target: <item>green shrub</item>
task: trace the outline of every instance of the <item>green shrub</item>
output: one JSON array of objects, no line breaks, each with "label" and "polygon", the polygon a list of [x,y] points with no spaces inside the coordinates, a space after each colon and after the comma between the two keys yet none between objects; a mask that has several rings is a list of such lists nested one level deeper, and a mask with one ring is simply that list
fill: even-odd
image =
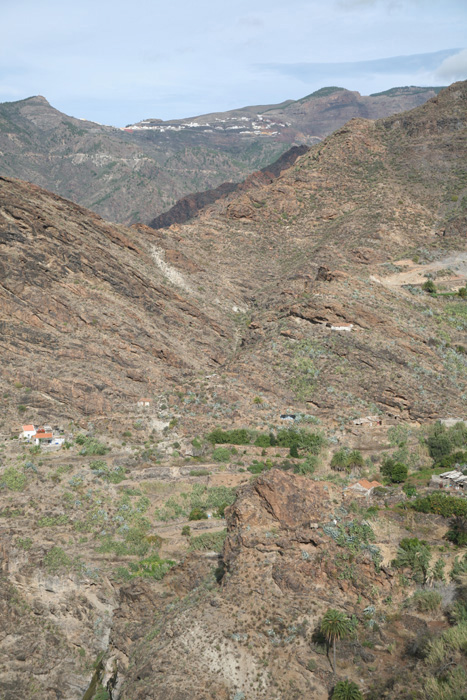
[{"label": "green shrub", "polygon": [[187,525],[183,526],[181,533],[183,537],[190,537],[191,533],[191,529],[190,526]]},{"label": "green shrub", "polygon": [[27,483],[27,476],[23,473],[19,471],[16,467],[11,466],[6,468],[4,472],[0,477],[0,485],[5,485],[9,489],[13,491],[23,491]]},{"label": "green shrub", "polygon": [[133,562],[129,564],[128,568],[124,567],[119,567],[116,573],[116,577],[126,580],[130,580],[136,578],[150,578],[156,580],[161,580],[170,569],[174,566],[176,562],[168,559],[161,559],[156,553],[136,563]]},{"label": "green shrub", "polygon": [[432,294],[436,293],[436,287],[432,279],[427,279],[425,283],[422,285],[422,289],[428,293]]},{"label": "green shrub", "polygon": [[201,469],[190,470],[189,475],[192,476],[208,476],[212,473],[209,470],[201,468]]},{"label": "green shrub", "polygon": [[426,513],[433,513],[441,515],[446,518],[456,516],[467,517],[467,501],[459,496],[454,496],[436,491],[423,497],[419,497],[407,505],[416,511]]},{"label": "green shrub", "polygon": [[253,474],[259,474],[263,472],[271,469],[273,465],[270,459],[260,462],[255,459],[249,467],[247,467],[248,471]]},{"label": "green shrub", "polygon": [[431,554],[430,548],[426,542],[417,538],[405,538],[400,541],[397,557],[392,562],[392,566],[396,568],[407,568],[411,570],[412,579],[417,583],[422,584],[426,583],[428,577]]},{"label": "green shrub", "polygon": [[109,483],[119,484],[122,481],[126,479],[124,467],[118,466],[111,468],[102,460],[95,460],[89,465],[95,476],[100,478]]},{"label": "green shrub", "polygon": [[207,519],[207,513],[205,509],[199,507],[195,507],[190,511],[189,516],[189,520],[191,521],[195,521]]},{"label": "green shrub", "polygon": [[97,438],[85,436],[81,434],[78,434],[75,439],[75,442],[82,447],[79,453],[80,455],[84,455],[97,456],[104,455],[111,450],[103,444],[98,441]]},{"label": "green shrub", "polygon": [[259,447],[266,448],[271,446],[270,434],[258,434],[254,442],[254,445]]},{"label": "green shrub", "polygon": [[212,533],[204,533],[198,536],[190,538],[190,549],[193,550],[216,551],[221,552],[227,533],[226,529],[221,531]]},{"label": "green shrub", "polygon": [[295,444],[294,444],[290,447],[289,455],[293,458],[297,458],[299,457],[297,445]]},{"label": "green shrub", "polygon": [[346,471],[347,467],[347,451],[344,447],[335,453],[334,454],[331,460],[331,464],[330,465],[333,470],[338,471]]},{"label": "green shrub", "polygon": [[225,508],[229,507],[230,503],[225,502],[218,506],[215,512],[215,516],[223,519],[225,516]]},{"label": "green shrub", "polygon": [[282,429],[277,432],[276,443],[278,446],[291,448],[292,446],[296,446],[300,450],[305,450],[310,453],[317,455],[326,442],[325,438],[319,433],[310,433],[303,429],[289,428],[291,429]]},{"label": "green shrub", "polygon": [[466,696],[462,688],[467,688],[467,674],[462,667],[458,666],[453,668],[447,668],[439,677],[431,676],[426,679],[424,686],[424,697],[427,700],[465,700]]},{"label": "green shrub", "polygon": [[390,482],[395,483],[401,483],[407,479],[408,474],[408,470],[407,466],[401,463],[396,461],[392,458],[386,458],[383,463],[380,470],[382,475],[386,477]]},{"label": "green shrub", "polygon": [[206,439],[213,444],[225,444],[246,445],[250,444],[251,439],[251,435],[249,431],[245,429],[236,429],[228,431],[224,431],[219,428],[217,428],[206,436]]},{"label": "green shrub", "polygon": [[402,489],[409,498],[415,497],[417,493],[417,491],[415,487],[411,485],[405,484],[402,488]]},{"label": "green shrub", "polygon": [[301,462],[294,467],[294,473],[304,475],[309,475],[313,474],[318,464],[318,457],[314,455],[308,455],[305,460]]},{"label": "green shrub", "polygon": [[434,581],[439,581],[444,582],[445,580],[444,570],[445,568],[445,563],[442,559],[438,559],[434,566],[432,570],[432,577]]},{"label": "green shrub", "polygon": [[449,610],[449,619],[452,624],[456,624],[467,623],[467,604],[462,601],[456,601],[452,605]]},{"label": "green shrub", "polygon": [[212,457],[213,461],[221,462],[225,463],[230,461],[231,457],[231,453],[229,449],[224,447],[218,447],[213,450]]},{"label": "green shrub", "polygon": [[444,457],[438,462],[435,465],[436,468],[441,468],[448,469],[455,466],[458,467],[467,466],[467,451],[457,451]]},{"label": "green shrub", "polygon": [[363,695],[359,688],[357,684],[352,681],[347,680],[343,680],[338,682],[335,686],[333,692],[331,700],[363,700]]},{"label": "green shrub", "polygon": [[459,546],[463,546],[467,545],[467,516],[456,516],[450,520],[450,527],[445,537],[450,541]]},{"label": "green shrub", "polygon": [[456,580],[460,577],[467,573],[467,552],[462,559],[455,557],[451,573],[451,577]]},{"label": "green shrub", "polygon": [[347,448],[342,448],[334,454],[331,461],[331,468],[336,471],[345,471],[349,472],[353,469],[362,467],[364,464],[364,459],[359,450],[350,450]]},{"label": "green shrub", "polygon": [[421,612],[433,612],[439,608],[442,601],[442,597],[440,593],[436,591],[417,591],[407,602],[407,607],[414,607]]},{"label": "green shrub", "polygon": [[408,470],[407,466],[401,463],[396,463],[392,470],[389,478],[392,483],[401,483],[407,479],[408,474]]},{"label": "green shrub", "polygon": [[447,429],[441,422],[437,422],[431,427],[426,440],[430,455],[435,462],[439,462],[452,453],[457,448],[462,448],[467,446],[467,428],[463,422],[459,422]]}]

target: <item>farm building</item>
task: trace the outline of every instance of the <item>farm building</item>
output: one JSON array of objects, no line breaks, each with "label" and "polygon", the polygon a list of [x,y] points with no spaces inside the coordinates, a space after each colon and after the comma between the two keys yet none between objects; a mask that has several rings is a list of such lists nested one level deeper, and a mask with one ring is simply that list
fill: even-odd
[{"label": "farm building", "polygon": [[437,475],[433,475],[430,481],[430,485],[440,488],[452,488],[456,490],[463,489],[467,490],[467,475],[465,475],[461,472],[457,470],[453,470]]},{"label": "farm building", "polygon": [[348,488],[364,495],[369,495],[373,492],[374,488],[383,486],[382,484],[376,481],[369,482],[368,480],[363,478]]}]

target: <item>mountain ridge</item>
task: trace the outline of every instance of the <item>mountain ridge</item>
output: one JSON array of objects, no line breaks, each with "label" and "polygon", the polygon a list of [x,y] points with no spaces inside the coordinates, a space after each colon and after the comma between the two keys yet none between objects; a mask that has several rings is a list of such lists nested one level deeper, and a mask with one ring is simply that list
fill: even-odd
[{"label": "mountain ridge", "polygon": [[[403,97],[362,98],[346,90],[339,98],[333,96],[308,100],[315,106],[288,101],[289,108],[281,111],[281,105],[262,105],[269,111],[259,120],[257,106],[210,115],[218,119],[214,125],[206,126],[209,116],[167,122],[147,119],[145,125],[137,124],[122,129],[68,116],[55,109],[41,96],[0,104],[0,172],[4,175],[30,181],[95,211],[108,219],[127,224],[147,223],[176,203],[181,197],[229,182],[239,182],[253,172],[265,168],[293,145],[312,144],[353,116],[380,116],[416,105],[434,94],[429,87],[416,94]],[[334,100],[334,109],[326,114],[327,100]],[[194,127],[197,118],[204,123]]]}]

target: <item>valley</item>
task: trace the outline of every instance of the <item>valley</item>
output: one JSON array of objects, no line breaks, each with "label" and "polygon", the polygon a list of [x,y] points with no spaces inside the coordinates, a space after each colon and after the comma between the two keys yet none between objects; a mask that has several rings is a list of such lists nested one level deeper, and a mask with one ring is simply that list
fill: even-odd
[{"label": "valley", "polygon": [[[0,178],[0,395],[3,401],[0,422],[0,695],[3,700],[160,700],[337,700],[352,690],[354,700],[462,700],[467,680],[466,631],[467,607],[467,504],[463,476],[467,469],[467,206],[467,82],[458,82],[432,96],[411,93],[423,103],[413,109],[374,120],[359,114],[308,148],[308,134],[297,152],[266,168],[219,193],[189,196],[164,220],[154,220],[153,202],[142,185],[148,216],[112,224],[91,210],[4,171]],[[287,111],[306,120],[310,105],[331,97],[344,115],[357,98],[346,90],[269,108],[239,110],[230,117],[254,128],[261,113],[285,131],[256,138],[285,145]],[[78,139],[101,138],[120,144],[122,158],[151,133],[197,135],[227,116],[209,115],[176,131],[149,119],[128,133],[85,123]],[[64,117],[34,98],[18,106],[18,130],[34,113],[54,140],[62,139]],[[41,446],[22,434],[40,428],[62,444]]]}]

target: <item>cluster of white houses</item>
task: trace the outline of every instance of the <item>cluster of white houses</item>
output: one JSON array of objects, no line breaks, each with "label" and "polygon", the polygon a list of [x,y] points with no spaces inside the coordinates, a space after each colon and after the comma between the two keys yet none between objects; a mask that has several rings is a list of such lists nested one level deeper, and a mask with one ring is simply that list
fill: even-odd
[{"label": "cluster of white houses", "polygon": [[52,428],[49,426],[35,428],[35,426],[31,424],[32,425],[23,425],[21,437],[30,442],[32,442],[36,445],[54,445],[58,446],[64,444],[65,438],[61,436],[54,436]]}]

